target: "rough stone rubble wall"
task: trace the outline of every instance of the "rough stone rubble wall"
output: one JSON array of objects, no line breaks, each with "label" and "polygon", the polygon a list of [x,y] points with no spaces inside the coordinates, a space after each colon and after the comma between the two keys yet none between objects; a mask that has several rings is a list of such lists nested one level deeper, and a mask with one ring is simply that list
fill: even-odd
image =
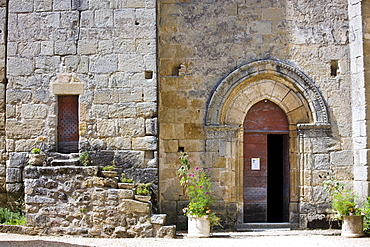
[{"label": "rough stone rubble wall", "polygon": [[[109,165],[114,160],[117,167],[129,170],[136,181],[157,183],[157,94],[156,71],[156,1],[150,0],[127,1],[123,0],[114,1],[100,0],[33,0],[27,1],[16,0],[9,1],[8,12],[7,61],[6,119],[6,150],[10,160],[7,165],[9,177],[14,179],[7,179],[8,192],[22,192],[21,164],[17,161],[34,147],[40,148],[44,151],[57,151],[57,94],[66,94],[70,91],[79,93],[79,118],[80,150],[96,151],[107,150],[102,156],[91,154],[102,162],[97,165]],[[0,186],[3,192],[5,167],[4,161],[0,168]],[[83,85],[82,93],[78,89]],[[0,150],[5,150],[1,143]],[[0,46],[4,48],[2,41]]]},{"label": "rough stone rubble wall", "polygon": [[[235,68],[250,61],[267,58],[271,58],[288,62],[311,78],[322,94],[328,106],[331,127],[330,131],[307,130],[293,133],[297,140],[290,148],[290,152],[295,154],[297,158],[291,165],[299,169],[297,176],[291,178],[291,184],[298,192],[291,195],[300,203],[293,205],[293,220],[296,226],[305,228],[312,222],[325,220],[325,208],[329,205],[319,175],[329,173],[351,186],[353,163],[351,132],[351,85],[349,76],[348,19],[347,0],[323,1],[302,1],[298,0],[272,1],[267,0],[257,1],[234,0],[226,1],[194,1],[160,0],[159,5],[159,41],[160,111],[160,169],[161,207],[163,211],[169,212],[181,209],[185,204],[182,200],[182,192],[176,177],[178,150],[189,152],[192,164],[210,168],[217,206],[216,210],[232,223],[237,221],[237,204],[241,203],[242,192],[233,186],[241,178],[235,171],[235,161],[239,151],[231,148],[235,143],[243,140],[237,140],[235,132],[207,131],[203,128],[207,104],[217,84]],[[186,224],[186,218],[180,215],[171,214],[170,219],[174,222]],[[337,77],[331,75],[331,64],[334,60],[338,61]]]},{"label": "rough stone rubble wall", "polygon": [[77,167],[69,166],[67,167],[26,167],[25,172],[25,200],[27,224],[29,233],[37,234],[62,234],[105,237],[165,237],[174,236],[174,227],[162,227],[166,218],[160,215],[151,216],[151,202],[142,202],[134,199],[134,189],[117,189],[117,178],[107,178],[98,176],[99,167]]}]

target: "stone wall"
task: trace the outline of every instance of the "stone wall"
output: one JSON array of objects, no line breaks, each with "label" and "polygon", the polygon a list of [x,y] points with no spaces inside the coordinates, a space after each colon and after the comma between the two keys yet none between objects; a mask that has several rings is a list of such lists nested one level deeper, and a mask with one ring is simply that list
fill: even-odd
[{"label": "stone wall", "polygon": [[[225,1],[196,1],[160,0],[158,5],[159,11],[159,80],[160,168],[161,208],[165,212],[177,211],[169,216],[171,222],[186,223],[186,219],[181,214],[181,209],[185,203],[177,177],[179,149],[190,154],[190,163],[211,169],[214,194],[217,204],[216,211],[232,224],[242,224],[243,176],[243,154],[242,121],[253,104],[265,99],[272,100],[290,116],[290,144],[291,188],[290,221],[293,227],[305,228],[312,222],[325,221],[325,209],[328,205],[327,196],[321,185],[320,174],[331,174],[351,187],[353,176],[351,88],[348,37],[348,0],[322,1],[305,1],[295,0],[273,1],[268,0],[256,1],[235,0]],[[206,122],[213,97],[227,87],[228,91],[218,101],[223,108],[213,110],[223,118],[215,127]],[[282,75],[277,63],[292,68],[288,74]],[[327,112],[328,120],[317,119],[319,110]],[[302,86],[297,78],[303,75],[311,86]],[[260,60],[267,65],[253,68],[253,62]],[[242,119],[237,123],[229,124],[225,119]],[[296,106],[303,111],[293,113],[295,102],[302,102]],[[314,97],[321,97],[322,104],[315,105]],[[273,85],[281,86],[275,98]],[[252,76],[243,78],[238,76],[244,73]],[[306,93],[314,88],[315,93]],[[286,79],[294,73],[293,79]],[[299,127],[302,122],[307,125]],[[274,62],[265,63],[269,59]]]},{"label": "stone wall", "polygon": [[26,167],[24,171],[25,183],[25,203],[27,226],[33,229],[28,233],[51,234],[63,234],[89,236],[122,238],[129,237],[174,237],[175,227],[162,227],[165,220],[165,215],[152,215],[151,202],[143,202],[134,199],[134,189],[117,189],[117,178],[102,177],[98,167],[63,166],[65,167]]},{"label": "stone wall", "polygon": [[[158,174],[157,147],[157,102],[156,63],[156,1],[152,0],[127,1],[87,0],[74,0],[20,1],[9,1],[8,12],[7,53],[6,134],[1,137],[6,139],[6,151],[11,160],[16,153],[28,152],[35,146],[45,152],[58,152],[57,134],[58,118],[58,95],[79,95],[79,151],[92,151],[91,157],[109,164],[115,163],[117,167],[126,168],[144,181],[149,176],[157,189],[157,178]],[[4,191],[5,163],[4,159],[0,168],[0,191]],[[12,169],[14,165],[10,160],[7,165],[7,169]],[[2,143],[0,139],[0,150],[5,150]],[[3,127],[0,120],[0,132]],[[100,155],[94,155],[98,150]],[[5,11],[0,9],[0,14]]]}]

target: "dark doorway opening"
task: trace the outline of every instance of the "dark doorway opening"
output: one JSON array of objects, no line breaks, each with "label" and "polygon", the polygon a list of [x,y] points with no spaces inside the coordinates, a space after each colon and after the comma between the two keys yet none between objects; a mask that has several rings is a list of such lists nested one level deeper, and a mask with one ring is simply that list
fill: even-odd
[{"label": "dark doorway opening", "polygon": [[244,176],[243,180],[244,223],[257,222],[289,222],[289,206],[290,200],[289,196],[290,180],[289,151],[289,124],[285,113],[275,104],[267,100],[265,100],[255,104],[248,112],[244,122]]},{"label": "dark doorway opening", "polygon": [[58,140],[58,152],[63,153],[73,153],[78,152],[79,133],[78,126],[79,122],[78,111],[78,95],[70,95],[68,96],[58,96],[58,126],[57,130]]},{"label": "dark doorway opening", "polygon": [[269,134],[267,137],[268,161],[268,173],[267,196],[267,222],[283,222],[284,196],[284,174],[283,170],[284,166],[284,136],[282,135]]}]

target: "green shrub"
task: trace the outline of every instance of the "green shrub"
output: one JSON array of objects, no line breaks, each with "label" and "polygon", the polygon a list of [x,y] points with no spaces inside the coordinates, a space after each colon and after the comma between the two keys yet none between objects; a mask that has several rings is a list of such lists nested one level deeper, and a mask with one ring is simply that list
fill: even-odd
[{"label": "green shrub", "polygon": [[370,233],[370,195],[368,198],[367,196],[367,201],[364,207],[364,231],[368,233]]},{"label": "green shrub", "polygon": [[79,156],[79,160],[83,166],[87,166],[89,163],[89,155],[87,151],[85,151]]},{"label": "green shrub", "polygon": [[24,215],[22,213],[18,212],[13,212],[6,208],[0,208],[0,224],[11,225],[24,225],[26,224],[26,220]]},{"label": "green shrub", "polygon": [[38,148],[33,148],[31,151],[32,154],[40,154],[41,152],[42,151]]}]

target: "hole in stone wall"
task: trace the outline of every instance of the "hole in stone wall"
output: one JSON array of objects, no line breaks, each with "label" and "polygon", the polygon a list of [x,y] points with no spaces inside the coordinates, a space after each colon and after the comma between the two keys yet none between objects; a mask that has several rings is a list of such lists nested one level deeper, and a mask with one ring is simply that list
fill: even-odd
[{"label": "hole in stone wall", "polygon": [[137,21],[135,21],[135,25],[139,25],[139,22]]},{"label": "hole in stone wall", "polygon": [[153,71],[145,71],[145,79],[153,79]]},{"label": "hole in stone wall", "polygon": [[179,147],[178,150],[178,152],[185,152],[185,151],[184,147]]},{"label": "hole in stone wall", "polygon": [[338,71],[339,69],[338,64],[338,60],[331,60],[330,71],[331,69],[331,76],[333,76],[334,77],[338,75]]},{"label": "hole in stone wall", "polygon": [[173,67],[172,72],[172,76],[179,76],[179,73],[180,65]]},{"label": "hole in stone wall", "polygon": [[148,159],[154,159],[154,151],[145,151],[145,158]]}]

